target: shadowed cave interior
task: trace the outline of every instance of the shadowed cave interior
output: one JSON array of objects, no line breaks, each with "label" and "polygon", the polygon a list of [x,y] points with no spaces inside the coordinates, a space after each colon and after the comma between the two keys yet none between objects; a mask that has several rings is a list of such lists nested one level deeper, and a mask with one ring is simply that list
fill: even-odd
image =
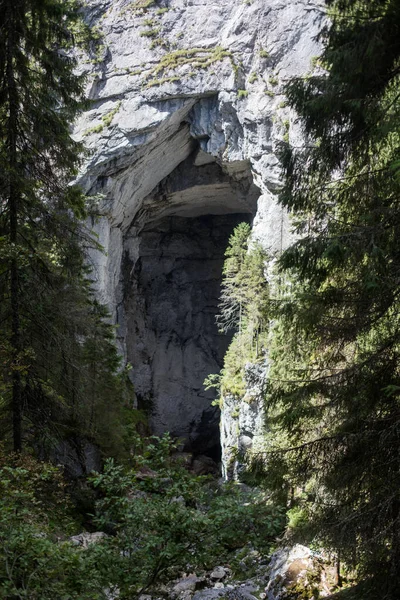
[{"label": "shadowed cave interior", "polygon": [[216,323],[225,251],[234,228],[242,221],[252,222],[259,190],[253,184],[247,163],[239,163],[237,172],[226,174],[217,163],[196,165],[192,156],[165,179],[145,202],[145,208],[140,216],[141,224],[139,235],[136,221],[127,237],[127,241],[135,236],[136,257],[132,261],[126,249],[124,275],[127,357],[133,367],[132,376],[139,407],[147,411],[152,431],[158,436],[166,431],[184,441],[184,450],[196,455],[204,454],[220,462],[219,408],[211,404],[216,397],[215,390],[204,390],[203,381],[210,373],[218,373],[223,365],[223,359],[232,337],[219,331]]}]

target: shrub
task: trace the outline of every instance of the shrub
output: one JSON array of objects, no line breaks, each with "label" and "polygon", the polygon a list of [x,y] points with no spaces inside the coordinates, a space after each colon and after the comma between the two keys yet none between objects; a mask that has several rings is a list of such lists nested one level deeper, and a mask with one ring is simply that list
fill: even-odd
[{"label": "shrub", "polygon": [[70,514],[70,506],[61,474],[57,468],[24,455],[16,456],[7,459],[0,454],[0,598],[25,598],[31,600],[52,600],[56,598],[74,600],[93,600],[101,598],[101,588],[97,573],[89,555],[67,541],[59,541],[61,532],[72,532],[74,524]]},{"label": "shrub", "polygon": [[111,460],[107,461],[104,472],[94,476],[93,483],[101,492],[102,496],[97,505],[96,521],[100,528],[110,531],[113,535],[94,547],[91,552],[109,584],[119,587],[121,598],[128,598],[146,589],[157,581],[174,577],[179,571],[210,567],[228,558],[234,550],[249,542],[260,547],[267,547],[283,527],[283,511],[267,504],[263,496],[251,493],[244,499],[241,490],[234,485],[220,487],[205,477],[195,477],[170,457],[174,445],[168,435],[161,438],[153,438],[132,469],[125,469]]}]

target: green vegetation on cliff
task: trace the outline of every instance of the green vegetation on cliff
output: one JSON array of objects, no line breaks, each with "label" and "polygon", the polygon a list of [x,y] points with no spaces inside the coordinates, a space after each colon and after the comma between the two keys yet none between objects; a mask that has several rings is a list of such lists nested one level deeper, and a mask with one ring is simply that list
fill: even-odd
[{"label": "green vegetation on cliff", "polygon": [[249,362],[257,362],[262,356],[262,348],[265,344],[268,330],[269,308],[269,287],[266,281],[265,271],[268,257],[260,243],[250,241],[251,226],[244,221],[236,227],[230,238],[228,247],[225,253],[219,310],[217,321],[221,332],[236,332],[225,356],[224,365],[220,375],[210,375],[205,382],[206,388],[213,387],[220,389],[222,396],[226,394],[232,394],[239,397],[243,395],[245,391],[244,372],[245,364]]}]

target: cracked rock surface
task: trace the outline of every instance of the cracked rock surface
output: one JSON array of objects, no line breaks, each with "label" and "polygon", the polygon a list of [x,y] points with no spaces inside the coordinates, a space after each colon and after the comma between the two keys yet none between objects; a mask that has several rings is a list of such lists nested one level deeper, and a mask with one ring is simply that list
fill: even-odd
[{"label": "cracked rock surface", "polygon": [[[204,415],[210,400],[202,387],[202,377],[219,364],[224,343],[211,326],[221,268],[221,248],[207,248],[201,222],[208,223],[214,238],[221,218],[226,220],[222,229],[226,239],[238,213],[253,221],[253,235],[272,251],[279,251],[290,241],[289,220],[277,202],[281,172],[277,156],[280,142],[301,144],[301,135],[291,110],[284,105],[283,85],[288,78],[311,71],[310,59],[320,53],[316,36],[324,23],[323,0],[87,0],[86,21],[98,29],[98,41],[92,43],[89,54],[80,56],[80,70],[87,75],[90,106],[75,125],[75,136],[86,144],[91,152],[78,179],[87,192],[97,196],[99,218],[91,225],[105,251],[90,252],[98,298],[108,305],[117,328],[120,353],[133,364],[132,377],[139,395],[151,399],[153,410],[152,423],[157,433],[166,428],[182,434],[187,441],[205,427]],[[166,246],[160,230],[173,222],[177,228],[179,219],[187,219],[183,237],[176,231]],[[202,246],[204,266],[194,269],[195,256]],[[169,275],[174,283],[170,297],[166,298]],[[185,290],[179,293],[181,279],[186,277]],[[206,328],[201,341],[200,326]]]}]

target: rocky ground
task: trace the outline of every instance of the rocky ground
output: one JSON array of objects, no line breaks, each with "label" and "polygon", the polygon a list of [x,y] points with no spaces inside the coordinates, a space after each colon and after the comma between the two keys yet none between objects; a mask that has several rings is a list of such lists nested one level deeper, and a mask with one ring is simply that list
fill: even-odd
[{"label": "rocky ground", "polygon": [[[332,595],[337,589],[337,575],[335,558],[323,553],[316,552],[305,546],[298,544],[293,546],[279,548],[269,557],[263,556],[257,551],[249,547],[238,550],[230,564],[216,565],[212,570],[183,573],[176,579],[142,591],[137,600],[308,600],[337,597]],[[70,539],[75,543],[85,548],[92,543],[96,543],[106,535],[102,531],[93,533],[83,533]],[[108,600],[118,600],[118,590],[107,593]]]},{"label": "rocky ground", "polygon": [[186,573],[180,578],[141,595],[139,600],[161,600],[167,598],[171,600],[239,600],[304,600],[330,597],[336,583],[336,570],[334,562],[325,555],[314,552],[302,545],[296,545],[290,548],[279,549],[270,557],[264,557],[258,552],[249,548],[241,549],[236,555],[235,564],[217,566],[211,571],[199,573]]}]

